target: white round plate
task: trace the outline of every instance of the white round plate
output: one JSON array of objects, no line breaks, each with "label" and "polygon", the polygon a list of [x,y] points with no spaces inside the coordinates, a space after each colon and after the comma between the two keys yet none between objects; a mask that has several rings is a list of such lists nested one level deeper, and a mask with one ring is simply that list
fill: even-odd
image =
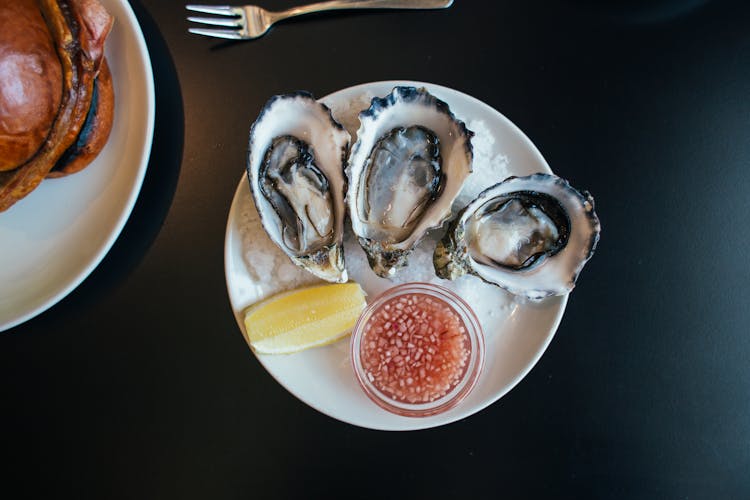
[{"label": "white round plate", "polygon": [[154,127],[155,105],[153,77],[149,54],[137,20],[127,0],[100,0],[114,18],[114,24],[105,46],[105,54],[112,73],[115,93],[115,110],[113,127],[106,146],[97,158],[81,172],[62,178],[43,181],[39,187],[0,215],[0,331],[6,330],[43,312],[67,295],[89,275],[110,249],[129,217],[141,187],[149,158]]},{"label": "white round plate", "polygon": [[[345,238],[345,256],[350,278],[361,285],[371,299],[389,287],[405,281],[433,281],[456,291],[475,309],[485,333],[487,352],[485,367],[473,392],[457,407],[445,413],[425,418],[410,418],[389,413],[371,402],[357,384],[350,362],[348,340],[290,355],[257,355],[258,360],[278,382],[303,402],[331,417],[362,427],[385,430],[413,430],[439,426],[470,416],[496,401],[511,389],[529,372],[548,346],[561,319],[568,296],[556,297],[533,303],[517,298],[472,276],[465,276],[453,282],[441,280],[434,276],[431,259],[435,242],[443,232],[436,231],[423,240],[410,258],[408,267],[399,272],[393,282],[378,277],[367,267],[365,255],[349,231]],[[551,172],[543,157],[527,137],[507,118],[481,101],[449,88],[422,82],[389,81],[364,84],[342,90],[321,99],[350,132],[357,132],[356,113],[369,105],[370,97],[387,95],[395,85],[423,86],[449,105],[454,114],[476,133],[473,142],[475,155],[474,170],[457,202],[464,204],[481,190],[511,175],[526,175],[536,172]],[[246,338],[242,313],[255,302],[278,292],[315,281],[308,273],[293,266],[269,240],[262,229],[250,193],[247,180],[243,174],[237,188],[228,218],[225,246],[225,271],[229,297],[237,322]]]}]

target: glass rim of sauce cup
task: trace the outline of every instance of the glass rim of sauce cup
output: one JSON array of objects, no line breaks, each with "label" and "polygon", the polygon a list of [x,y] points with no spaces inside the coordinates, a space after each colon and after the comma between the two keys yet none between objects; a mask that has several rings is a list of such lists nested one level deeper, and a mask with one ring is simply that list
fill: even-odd
[{"label": "glass rim of sauce cup", "polygon": [[[463,299],[450,289],[432,283],[422,282],[411,282],[395,286],[380,294],[365,308],[354,327],[350,343],[350,358],[357,381],[367,396],[377,405],[383,409],[395,414],[408,417],[425,417],[439,414],[454,408],[465,399],[475,386],[483,369],[485,354],[485,340],[482,328],[476,315],[469,305]],[[430,402],[420,403],[411,403],[397,400],[378,389],[369,379],[362,362],[361,347],[367,323],[380,308],[393,299],[408,294],[422,294],[438,299],[451,308],[459,317],[466,331],[469,354],[467,365],[458,383],[444,395]]]}]

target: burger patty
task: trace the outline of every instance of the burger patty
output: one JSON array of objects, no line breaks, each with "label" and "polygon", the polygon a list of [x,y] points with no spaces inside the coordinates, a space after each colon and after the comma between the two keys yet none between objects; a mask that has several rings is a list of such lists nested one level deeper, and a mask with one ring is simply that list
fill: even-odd
[{"label": "burger patty", "polygon": [[105,146],[113,125],[114,109],[114,90],[110,71],[106,59],[104,59],[99,73],[95,81],[91,104],[84,124],[74,143],[67,149],[47,176],[48,178],[61,177],[80,171],[88,165],[101,151]]}]

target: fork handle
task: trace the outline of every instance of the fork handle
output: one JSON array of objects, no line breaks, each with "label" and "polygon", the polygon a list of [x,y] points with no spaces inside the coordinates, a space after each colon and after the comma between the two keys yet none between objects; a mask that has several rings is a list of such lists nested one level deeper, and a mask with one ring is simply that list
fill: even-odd
[{"label": "fork handle", "polygon": [[291,8],[281,12],[275,12],[274,15],[278,16],[275,20],[317,12],[334,10],[353,9],[431,9],[446,8],[452,6],[453,0],[332,0]]}]

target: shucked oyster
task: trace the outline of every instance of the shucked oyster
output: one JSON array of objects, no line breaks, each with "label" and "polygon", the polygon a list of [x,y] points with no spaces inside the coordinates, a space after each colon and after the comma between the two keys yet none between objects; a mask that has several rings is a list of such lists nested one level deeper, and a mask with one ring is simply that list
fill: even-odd
[{"label": "shucked oyster", "polygon": [[349,183],[347,202],[353,230],[366,253],[372,270],[381,277],[390,277],[406,263],[408,255],[427,230],[441,225],[450,214],[451,205],[467,176],[471,173],[472,153],[471,138],[473,134],[451,112],[447,104],[431,95],[426,90],[412,87],[396,87],[386,98],[373,98],[370,107],[359,114],[360,125],[347,167]]},{"label": "shucked oyster", "polygon": [[326,281],[343,282],[347,280],[343,252],[344,194],[345,190],[344,163],[349,148],[349,134],[332,118],[330,110],[305,91],[272,97],[268,102],[251,128],[247,167],[251,191],[264,228],[272,240],[298,265]]},{"label": "shucked oyster", "polygon": [[584,265],[592,256],[599,238],[600,224],[594,210],[594,200],[588,192],[580,193],[559,177],[545,174],[535,174],[527,177],[511,177],[483,192],[460,212],[435,250],[434,264],[437,275],[442,278],[454,279],[468,272],[506,289],[512,293],[538,299],[553,295],[562,295],[573,289],[577,277]]}]

